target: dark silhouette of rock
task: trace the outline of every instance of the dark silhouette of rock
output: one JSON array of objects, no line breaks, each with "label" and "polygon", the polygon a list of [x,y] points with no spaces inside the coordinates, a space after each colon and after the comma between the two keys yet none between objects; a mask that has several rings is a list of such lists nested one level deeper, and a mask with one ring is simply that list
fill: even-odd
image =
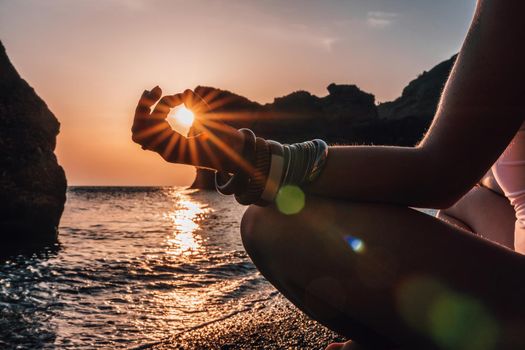
[{"label": "dark silhouette of rock", "polygon": [[15,249],[34,247],[56,241],[58,224],[63,210],[66,197],[66,178],[63,170],[58,164],[54,153],[56,137],[59,132],[59,123],[53,114],[30,86],[19,75],[9,60],[4,47],[0,41],[0,214],[0,253],[8,253]]},{"label": "dark silhouette of rock", "polygon": [[214,171],[209,170],[205,169],[197,169],[196,174],[196,176],[190,188],[194,189],[209,190],[215,190],[215,175]]},{"label": "dark silhouette of rock", "polygon": [[[453,56],[409,83],[399,98],[393,101],[376,105],[374,95],[361,91],[356,85],[341,85],[331,84],[327,87],[328,95],[320,98],[305,91],[297,91],[283,97],[275,98],[273,103],[262,105],[230,92],[209,87],[198,86],[195,91],[210,101],[212,112],[218,114],[224,122],[236,128],[251,128],[258,136],[286,143],[292,143],[320,137],[330,143],[347,144],[366,144],[412,146],[420,140],[430,125],[436,110],[442,90],[457,56]],[[213,171],[198,169],[192,188],[213,189]]]},{"label": "dark silhouette of rock", "polygon": [[457,56],[455,54],[452,58],[439,64],[427,72],[423,72],[418,78],[412,81],[403,90],[401,97],[391,102],[387,102],[379,105],[378,109],[380,117],[392,120],[413,117],[430,121],[433,119],[441,94]]}]

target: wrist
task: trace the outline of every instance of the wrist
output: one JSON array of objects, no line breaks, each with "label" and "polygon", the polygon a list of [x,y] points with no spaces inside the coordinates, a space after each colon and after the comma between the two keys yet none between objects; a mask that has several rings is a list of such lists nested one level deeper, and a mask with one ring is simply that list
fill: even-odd
[{"label": "wrist", "polygon": [[216,172],[215,179],[215,185],[217,190],[223,194],[228,195],[241,192],[247,187],[255,169],[257,157],[257,139],[254,133],[248,129],[241,129],[237,132],[242,136],[242,148],[235,151],[229,158],[231,161],[229,170]]},{"label": "wrist", "polygon": [[225,179],[225,173],[216,173],[216,189],[223,194],[234,194],[238,202],[245,205],[253,204],[265,205],[274,201],[278,194],[281,187],[288,185],[301,186],[313,182],[320,174],[328,156],[328,145],[322,140],[318,139],[290,145],[283,145],[275,141],[256,138],[252,131],[245,129],[239,130],[244,136],[242,155],[236,170],[232,171],[233,175]]},{"label": "wrist", "polygon": [[[222,169],[217,169],[217,170],[230,173],[231,174],[236,174],[246,169],[246,147],[247,141],[246,139],[249,135],[248,136],[240,130],[235,130],[235,133],[232,133],[227,145],[224,145],[225,149],[222,150],[222,152],[225,156]],[[253,139],[255,143],[255,135],[253,135]]]}]

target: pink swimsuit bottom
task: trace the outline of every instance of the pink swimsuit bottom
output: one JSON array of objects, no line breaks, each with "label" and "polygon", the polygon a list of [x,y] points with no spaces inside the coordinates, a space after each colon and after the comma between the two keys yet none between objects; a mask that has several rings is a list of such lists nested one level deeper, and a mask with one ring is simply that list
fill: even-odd
[{"label": "pink swimsuit bottom", "polygon": [[494,176],[515,210],[516,215],[515,232],[515,250],[521,254],[525,254],[525,122],[524,122],[512,141],[493,166],[492,169]]}]

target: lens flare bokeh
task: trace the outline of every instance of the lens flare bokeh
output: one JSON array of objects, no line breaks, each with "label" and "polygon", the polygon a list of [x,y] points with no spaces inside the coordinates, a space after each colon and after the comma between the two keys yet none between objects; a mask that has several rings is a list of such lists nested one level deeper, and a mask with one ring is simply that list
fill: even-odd
[{"label": "lens flare bokeh", "polygon": [[305,195],[301,188],[297,186],[289,185],[284,185],[279,191],[276,198],[276,203],[278,210],[282,213],[286,215],[292,215],[297,214],[302,211],[305,205]]},{"label": "lens flare bokeh", "polygon": [[491,350],[496,348],[499,335],[499,327],[496,321],[482,304],[474,298],[451,289],[431,277],[420,276],[411,278],[403,282],[397,289],[398,308],[402,317],[409,326],[419,333],[431,339],[442,349]]}]

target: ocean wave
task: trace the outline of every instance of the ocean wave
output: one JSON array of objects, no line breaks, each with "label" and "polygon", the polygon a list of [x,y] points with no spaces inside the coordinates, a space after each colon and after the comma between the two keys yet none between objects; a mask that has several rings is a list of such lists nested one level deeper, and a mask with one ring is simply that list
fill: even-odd
[{"label": "ocean wave", "polygon": [[60,229],[59,244],[41,252],[9,258],[0,264],[0,347],[9,348],[13,344],[26,348],[43,348],[50,347],[84,349],[101,348],[128,348],[139,344],[152,343],[171,335],[215,322],[258,305],[259,300],[272,297],[274,290],[257,271],[242,247],[239,235],[239,223],[243,209],[232,201],[208,192],[199,192],[167,187],[131,188],[73,187],[68,190],[68,198]]}]

